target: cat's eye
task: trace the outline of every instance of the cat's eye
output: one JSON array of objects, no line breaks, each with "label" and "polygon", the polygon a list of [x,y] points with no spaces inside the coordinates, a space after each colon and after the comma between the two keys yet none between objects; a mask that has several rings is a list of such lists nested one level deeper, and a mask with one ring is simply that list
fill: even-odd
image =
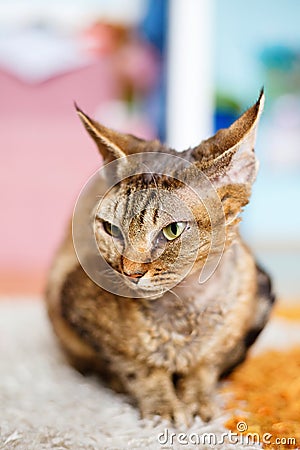
[{"label": "cat's eye", "polygon": [[111,235],[113,237],[117,238],[121,238],[122,236],[121,230],[115,225],[107,221],[103,221],[103,227],[107,234]]},{"label": "cat's eye", "polygon": [[175,239],[180,236],[186,227],[186,223],[184,222],[174,222],[170,224],[162,229],[162,232],[165,238],[170,241]]}]

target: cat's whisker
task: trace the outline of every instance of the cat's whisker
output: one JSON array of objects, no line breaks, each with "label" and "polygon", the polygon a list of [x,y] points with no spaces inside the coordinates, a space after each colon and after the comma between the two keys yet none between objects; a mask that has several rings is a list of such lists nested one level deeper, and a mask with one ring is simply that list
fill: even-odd
[{"label": "cat's whisker", "polygon": [[182,304],[184,303],[183,299],[172,289],[170,289],[169,292],[173,294],[180,302]]}]

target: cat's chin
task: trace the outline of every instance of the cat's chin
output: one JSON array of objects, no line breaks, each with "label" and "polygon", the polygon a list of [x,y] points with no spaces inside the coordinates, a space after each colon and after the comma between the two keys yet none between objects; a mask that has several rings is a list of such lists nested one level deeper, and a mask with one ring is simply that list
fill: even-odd
[{"label": "cat's chin", "polygon": [[165,290],[159,289],[153,289],[139,288],[137,287],[134,291],[134,292],[137,298],[138,297],[149,300],[155,300],[163,296],[168,290],[169,289],[163,289]]},{"label": "cat's chin", "polygon": [[146,285],[146,286],[139,282],[139,283],[135,284],[128,280],[127,282],[126,280],[126,284],[130,289],[134,297],[137,298],[145,299],[150,300],[155,300],[163,296],[169,289],[168,287],[164,288],[160,287],[156,287],[152,285]]}]

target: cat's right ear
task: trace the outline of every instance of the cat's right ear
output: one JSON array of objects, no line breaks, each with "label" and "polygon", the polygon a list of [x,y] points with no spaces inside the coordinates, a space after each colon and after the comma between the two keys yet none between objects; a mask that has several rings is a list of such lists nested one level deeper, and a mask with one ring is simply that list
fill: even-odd
[{"label": "cat's right ear", "polygon": [[100,124],[92,119],[83,112],[75,103],[75,107],[78,115],[87,131],[95,142],[102,156],[105,163],[107,163],[117,159],[126,157],[126,151],[123,150],[127,148],[126,147],[125,136]]}]

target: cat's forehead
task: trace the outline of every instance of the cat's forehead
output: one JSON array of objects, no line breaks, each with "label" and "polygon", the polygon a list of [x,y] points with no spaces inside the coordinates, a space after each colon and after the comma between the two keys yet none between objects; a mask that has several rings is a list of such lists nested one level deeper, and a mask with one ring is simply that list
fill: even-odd
[{"label": "cat's forehead", "polygon": [[98,217],[124,225],[132,224],[138,222],[140,226],[164,226],[172,222],[191,219],[191,212],[187,206],[185,191],[185,187],[177,180],[171,179],[167,177],[159,177],[153,178],[152,174],[148,178],[140,177],[123,182],[113,187],[102,199],[98,207]]},{"label": "cat's forehead", "polygon": [[136,204],[144,203],[144,208],[156,206],[163,201],[162,197],[165,191],[170,192],[174,192],[183,186],[179,180],[164,175],[148,173],[144,173],[139,175],[126,178],[116,185],[106,193],[105,197],[107,204],[111,203],[119,203],[124,201],[124,199],[129,200],[134,198],[134,202],[132,202],[131,207],[134,208]]}]

